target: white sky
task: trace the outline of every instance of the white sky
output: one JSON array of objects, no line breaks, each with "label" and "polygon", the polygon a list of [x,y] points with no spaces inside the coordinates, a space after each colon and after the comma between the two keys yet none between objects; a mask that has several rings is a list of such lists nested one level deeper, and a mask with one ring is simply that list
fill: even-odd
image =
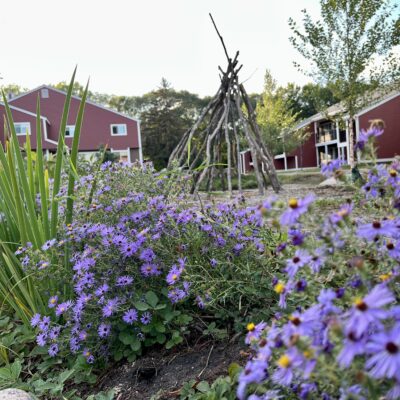
[{"label": "white sky", "polygon": [[240,50],[240,62],[244,64],[241,74],[241,81],[251,77],[245,84],[248,92],[262,92],[265,68],[269,68],[280,84],[291,82],[303,84],[310,80],[294,69],[292,61],[300,58],[289,42],[290,31],[287,20],[291,16],[300,22],[301,16],[300,10],[306,8],[313,15],[318,15],[319,0],[94,0],[1,0],[0,15],[0,27],[2,34],[0,49],[0,84],[16,83],[24,87],[33,88],[44,83],[54,83],[69,79],[75,65],[78,64],[78,81],[84,83],[90,75],[91,81],[90,88],[94,91],[120,95],[140,95],[156,88],[163,76],[177,89],[185,89],[203,96],[214,94],[219,84],[217,65],[225,67],[226,63],[222,47],[209,19],[208,12],[212,13],[231,55]]}]

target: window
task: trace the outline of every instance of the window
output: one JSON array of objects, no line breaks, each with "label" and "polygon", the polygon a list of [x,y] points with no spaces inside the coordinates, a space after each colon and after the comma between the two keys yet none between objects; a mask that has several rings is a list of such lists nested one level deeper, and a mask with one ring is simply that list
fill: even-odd
[{"label": "window", "polygon": [[65,137],[72,137],[74,136],[75,126],[76,125],[68,125],[66,126]]},{"label": "window", "polygon": [[21,135],[31,134],[30,123],[28,122],[25,122],[21,123],[14,123],[15,130],[17,135]]},{"label": "window", "polygon": [[49,98],[49,92],[47,88],[43,88],[42,90],[41,88],[41,98]]},{"label": "window", "polygon": [[334,122],[326,121],[328,122],[323,122],[319,124],[317,135],[317,141],[318,143],[322,143],[331,141],[335,141],[337,138],[336,129],[336,125]]},{"label": "window", "polygon": [[126,124],[112,124],[111,127],[111,135],[114,136],[120,136],[127,135],[127,128]]}]

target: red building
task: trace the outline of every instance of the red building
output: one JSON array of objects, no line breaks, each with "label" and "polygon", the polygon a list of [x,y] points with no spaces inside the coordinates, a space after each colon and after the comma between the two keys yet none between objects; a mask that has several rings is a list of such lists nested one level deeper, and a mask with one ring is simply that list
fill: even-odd
[{"label": "red building", "polygon": [[[96,152],[101,145],[106,145],[114,153],[118,154],[121,160],[133,162],[138,161],[142,162],[142,150],[139,120],[127,116],[92,102],[89,100],[86,102],[79,147],[79,152],[87,156]],[[55,152],[57,144],[63,108],[66,97],[66,93],[46,85],[43,85],[33,90],[10,99],[9,102],[12,113],[17,134],[22,145],[25,141],[26,133],[30,133],[30,141],[34,150],[36,146],[36,104],[38,96],[40,97],[41,117],[43,141],[43,149],[47,152]],[[75,128],[75,123],[81,99],[72,95],[65,136],[66,145],[71,146]],[[0,140],[4,145],[4,124],[0,123]],[[4,105],[0,102],[0,115],[2,122],[4,119]]]},{"label": "red building", "polygon": [[[319,113],[301,122],[296,126],[295,130],[304,129],[309,135],[306,141],[292,152],[276,155],[274,161],[276,169],[283,170],[311,168],[319,167],[323,161],[340,158],[346,162],[349,158],[348,134],[347,123],[348,119],[338,120],[337,115],[343,115],[344,111],[339,103],[328,108],[325,113]],[[370,105],[357,113],[353,121],[356,137],[358,138],[360,131],[368,129],[372,120],[382,120],[384,124],[384,134],[377,138],[377,151],[378,161],[384,162],[392,160],[395,156],[400,155],[400,92],[396,91],[382,97],[377,95],[375,100],[371,101]],[[253,170],[250,150],[241,153],[242,171],[247,174]]]}]

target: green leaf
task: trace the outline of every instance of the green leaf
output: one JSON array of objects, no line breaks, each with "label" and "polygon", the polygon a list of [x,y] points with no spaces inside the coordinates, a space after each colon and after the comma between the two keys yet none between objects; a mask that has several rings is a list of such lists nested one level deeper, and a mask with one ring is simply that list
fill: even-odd
[{"label": "green leaf", "polygon": [[146,303],[142,302],[137,302],[136,301],[135,306],[137,309],[137,310],[142,311],[146,311],[150,308],[149,307]]},{"label": "green leaf", "polygon": [[147,303],[154,308],[157,304],[159,300],[156,294],[152,291],[148,291],[145,296]]},{"label": "green leaf", "polygon": [[209,383],[206,381],[202,381],[197,384],[196,389],[201,392],[204,393],[208,392],[210,389]]},{"label": "green leaf", "polygon": [[66,370],[60,373],[58,377],[58,381],[59,383],[63,383],[69,379],[75,372],[74,368],[69,370]]},{"label": "green leaf", "polygon": [[120,333],[118,337],[121,342],[125,345],[130,345],[135,342],[136,338],[132,333],[129,333],[125,331],[124,331]]},{"label": "green leaf", "polygon": [[11,369],[12,373],[16,380],[17,379],[18,379],[20,375],[22,368],[21,361],[17,359],[17,361],[16,359],[12,365],[11,363]]},{"label": "green leaf", "polygon": [[154,325],[155,328],[157,332],[162,333],[166,332],[166,328],[164,324],[161,322],[156,322]]},{"label": "green leaf", "polygon": [[131,349],[136,352],[140,350],[141,348],[141,343],[138,339],[134,339],[136,340],[131,343],[130,344]]}]

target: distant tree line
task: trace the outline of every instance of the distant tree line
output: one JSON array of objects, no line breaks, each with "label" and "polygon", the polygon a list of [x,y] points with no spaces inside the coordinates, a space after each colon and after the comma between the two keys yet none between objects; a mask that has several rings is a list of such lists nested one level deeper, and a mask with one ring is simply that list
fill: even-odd
[{"label": "distant tree line", "polygon": [[[177,91],[163,78],[159,86],[154,90],[141,96],[119,96],[89,91],[89,99],[117,111],[140,119],[144,156],[152,161],[157,169],[165,168],[171,152],[185,131],[191,127],[209,101],[211,97],[202,97],[184,90]],[[266,74],[264,92],[260,94],[251,94],[250,98],[257,111],[259,123],[263,130],[267,143],[276,154],[282,151],[282,131],[295,123],[316,113],[324,107],[331,105],[337,100],[329,89],[320,85],[311,83],[301,86],[290,83],[285,86],[278,86],[268,70]],[[13,84],[3,86],[3,90],[14,97],[29,90]],[[76,82],[73,89],[73,94],[79,96],[83,94],[84,86]],[[61,82],[51,86],[61,90],[67,90],[68,82]],[[288,146],[290,141],[286,140]],[[292,147],[296,144],[292,143]]]}]

